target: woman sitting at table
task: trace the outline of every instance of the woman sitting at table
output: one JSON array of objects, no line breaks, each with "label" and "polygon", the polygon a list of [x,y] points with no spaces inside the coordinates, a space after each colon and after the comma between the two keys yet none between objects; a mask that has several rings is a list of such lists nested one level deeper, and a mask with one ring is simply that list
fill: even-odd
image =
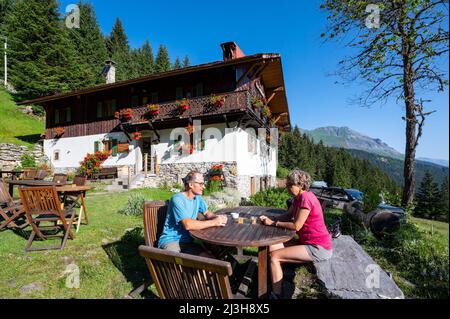
[{"label": "woman sitting at table", "polygon": [[260,217],[261,221],[266,225],[284,228],[296,231],[300,240],[285,244],[274,245],[269,247],[271,260],[270,264],[272,277],[272,292],[271,297],[275,299],[280,298],[282,291],[282,282],[283,274],[281,266],[282,262],[297,263],[317,262],[331,258],[332,254],[332,244],[331,237],[325,224],[321,204],[315,195],[309,191],[311,180],[310,175],[306,172],[299,170],[294,170],[288,175],[286,185],[290,194],[294,196],[294,202],[286,214],[280,216],[273,220],[264,215]]}]

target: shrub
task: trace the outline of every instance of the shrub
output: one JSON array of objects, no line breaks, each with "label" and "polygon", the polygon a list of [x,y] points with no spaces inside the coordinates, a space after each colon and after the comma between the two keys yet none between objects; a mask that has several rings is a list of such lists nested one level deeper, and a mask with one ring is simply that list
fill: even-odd
[{"label": "shrub", "polygon": [[255,206],[270,207],[274,207],[284,209],[286,209],[286,201],[292,197],[289,194],[285,189],[272,188],[265,191],[256,193],[256,194],[250,197],[250,201],[251,205]]},{"label": "shrub", "polygon": [[213,179],[209,181],[204,191],[204,194],[207,195],[214,193],[219,192],[222,190],[222,181],[214,179]]},{"label": "shrub", "polygon": [[143,211],[144,203],[146,199],[143,194],[137,193],[139,194],[131,194],[131,195],[128,199],[127,203],[123,209],[118,212],[120,213],[129,216],[141,216]]},{"label": "shrub", "polygon": [[32,110],[34,115],[41,117],[44,117],[45,115],[45,111],[43,107],[39,105],[32,105]]},{"label": "shrub", "polygon": [[282,179],[286,179],[290,171],[288,171],[290,170],[281,166],[278,166],[277,169],[277,178]]},{"label": "shrub", "polygon": [[33,156],[29,154],[23,154],[21,157],[21,167],[24,168],[35,168],[36,166],[36,162],[34,156]]}]

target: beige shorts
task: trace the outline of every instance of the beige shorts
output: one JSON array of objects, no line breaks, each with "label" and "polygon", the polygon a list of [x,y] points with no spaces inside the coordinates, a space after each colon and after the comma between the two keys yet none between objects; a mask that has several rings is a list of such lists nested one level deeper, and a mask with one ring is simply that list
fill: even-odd
[{"label": "beige shorts", "polygon": [[332,250],[327,250],[321,246],[317,245],[304,245],[307,251],[308,255],[312,258],[314,262],[319,262],[327,260],[331,258],[332,256]]}]

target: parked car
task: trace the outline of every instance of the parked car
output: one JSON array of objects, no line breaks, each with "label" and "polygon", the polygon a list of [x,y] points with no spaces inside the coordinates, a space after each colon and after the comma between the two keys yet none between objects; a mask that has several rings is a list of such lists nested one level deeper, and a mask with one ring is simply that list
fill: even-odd
[{"label": "parked car", "polygon": [[[405,217],[405,212],[402,208],[386,204],[383,199],[382,201],[378,206],[379,209],[388,210],[394,213],[395,214],[399,215],[399,217]],[[358,190],[354,189],[344,189],[344,190],[348,197],[350,201],[355,201],[362,202],[364,197],[364,193]]]}]

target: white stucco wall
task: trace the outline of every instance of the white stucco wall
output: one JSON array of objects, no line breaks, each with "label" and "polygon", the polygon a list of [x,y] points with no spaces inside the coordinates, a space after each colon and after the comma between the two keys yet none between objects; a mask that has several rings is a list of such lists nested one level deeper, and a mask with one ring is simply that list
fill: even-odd
[{"label": "white stucco wall", "polygon": [[[204,151],[197,151],[190,155],[182,156],[171,153],[175,145],[170,142],[172,129],[157,131],[160,135],[160,143],[153,146],[153,155],[157,155],[159,164],[175,164],[211,162],[237,162],[238,175],[259,176],[276,175],[277,155],[273,150],[271,158],[261,155],[260,140],[257,141],[257,154],[249,153],[248,144],[249,133],[241,129],[229,130],[225,135],[226,124],[213,125],[202,126],[206,139],[206,147]],[[69,138],[63,138],[56,140],[45,140],[44,145],[44,152],[55,168],[78,168],[87,153],[94,153],[94,144],[97,140],[103,148],[102,142],[105,138],[116,139],[121,143],[128,143],[125,133],[115,133]],[[111,157],[104,162],[104,166],[135,166],[138,171],[142,169],[143,154],[141,150],[142,142],[132,141],[130,145],[130,152],[121,154],[116,157]],[[155,138],[154,132],[143,132],[143,136]],[[54,161],[54,151],[59,151],[59,161]],[[176,139],[177,134],[173,134],[172,138]]]},{"label": "white stucco wall", "polygon": [[[78,168],[86,155],[94,152],[94,143],[98,141],[100,144],[100,151],[104,145],[101,143],[105,138],[112,139],[116,139],[120,142],[127,143],[126,135],[122,133],[111,133],[109,134],[94,135],[70,138],[64,138],[44,141],[44,150],[45,154],[51,161],[52,165],[56,168]],[[104,162],[103,166],[113,166],[134,165],[136,161],[136,151],[140,149],[136,147],[138,142],[134,141],[130,144],[130,153],[119,154],[117,157],[111,157]],[[59,151],[59,160],[55,161],[54,156],[55,151]]]}]

